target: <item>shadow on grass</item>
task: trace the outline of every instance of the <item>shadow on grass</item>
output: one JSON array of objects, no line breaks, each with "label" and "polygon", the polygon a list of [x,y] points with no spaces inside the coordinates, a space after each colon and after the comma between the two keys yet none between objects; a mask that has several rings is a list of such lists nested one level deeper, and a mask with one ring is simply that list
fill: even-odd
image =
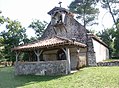
[{"label": "shadow on grass", "polygon": [[63,77],[61,76],[42,76],[28,75],[24,76],[26,75],[19,76],[15,76],[14,73],[14,68],[12,67],[7,67],[3,68],[0,68],[0,88],[14,88],[24,86],[29,84],[33,84],[39,82],[44,82],[57,79],[58,78]]}]

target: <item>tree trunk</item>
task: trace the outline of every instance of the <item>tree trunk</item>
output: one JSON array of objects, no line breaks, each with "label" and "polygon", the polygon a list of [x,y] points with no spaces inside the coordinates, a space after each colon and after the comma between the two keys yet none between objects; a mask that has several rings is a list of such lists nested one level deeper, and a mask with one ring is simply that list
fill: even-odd
[{"label": "tree trunk", "polygon": [[117,31],[118,29],[116,22],[116,21],[112,12],[111,8],[109,4],[109,2],[110,1],[106,0],[107,2],[108,8],[111,15],[114,23],[115,24]]}]

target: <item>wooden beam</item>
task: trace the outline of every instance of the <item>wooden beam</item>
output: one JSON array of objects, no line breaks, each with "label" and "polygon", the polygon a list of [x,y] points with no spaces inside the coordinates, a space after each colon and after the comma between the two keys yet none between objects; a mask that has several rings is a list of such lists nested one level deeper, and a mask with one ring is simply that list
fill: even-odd
[{"label": "wooden beam", "polygon": [[37,57],[37,61],[39,62],[40,60],[39,56],[40,56],[43,50],[42,49],[39,53],[39,50],[34,50],[34,54],[35,53]]},{"label": "wooden beam", "polygon": [[65,49],[63,47],[62,49],[66,55],[66,53],[67,53]]}]

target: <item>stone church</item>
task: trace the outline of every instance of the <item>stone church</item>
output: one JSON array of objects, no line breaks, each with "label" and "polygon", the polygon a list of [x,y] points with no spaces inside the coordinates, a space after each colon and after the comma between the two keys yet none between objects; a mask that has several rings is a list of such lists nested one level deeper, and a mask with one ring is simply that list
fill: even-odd
[{"label": "stone church", "polygon": [[[76,70],[82,68],[80,67],[89,66],[96,66],[98,61],[99,62],[105,60],[109,58],[109,50],[107,45],[99,38],[95,35],[91,33],[85,28],[76,20],[71,12],[64,8],[60,7],[55,7],[50,11],[47,13],[51,16],[51,20],[43,34],[41,38],[41,39],[36,42],[16,47],[15,46],[12,50],[16,53],[15,73],[16,75],[20,75],[25,74],[25,75],[29,74],[40,75],[61,75],[70,74],[72,70]],[[23,62],[19,61],[19,54],[22,53],[27,53],[29,56],[29,60]]]}]

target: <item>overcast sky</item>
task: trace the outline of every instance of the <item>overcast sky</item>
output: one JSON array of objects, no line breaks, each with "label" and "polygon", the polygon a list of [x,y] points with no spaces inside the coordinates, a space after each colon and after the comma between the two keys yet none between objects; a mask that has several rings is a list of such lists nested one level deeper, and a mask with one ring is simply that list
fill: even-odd
[{"label": "overcast sky", "polygon": [[[67,6],[74,0],[0,0],[0,9],[2,12],[2,14],[0,14],[1,15],[4,15],[2,16],[8,17],[13,20],[17,20],[21,22],[23,26],[27,28],[30,23],[31,23],[33,19],[38,19],[42,21],[47,21],[49,24],[50,19],[50,15],[47,14],[48,10],[49,11],[56,6],[59,6],[58,2],[61,1],[62,3],[62,7],[67,8]],[[102,24],[103,23],[105,27],[111,27],[112,25],[112,21],[111,17],[108,16],[110,15],[106,15],[104,19],[102,21],[102,17],[105,13],[105,11],[101,9],[101,12],[99,16],[99,26],[93,27],[91,28],[94,29],[98,30],[98,31],[103,29]],[[30,28],[27,32],[28,34],[33,33],[33,32]]]}]

